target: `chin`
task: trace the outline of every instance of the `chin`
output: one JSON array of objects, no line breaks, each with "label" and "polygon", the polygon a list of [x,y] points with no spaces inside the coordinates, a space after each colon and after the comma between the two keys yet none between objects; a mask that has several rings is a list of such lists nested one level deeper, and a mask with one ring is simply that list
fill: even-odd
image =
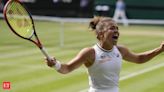
[{"label": "chin", "polygon": [[117,45],[117,42],[115,41],[114,40],[113,45]]}]

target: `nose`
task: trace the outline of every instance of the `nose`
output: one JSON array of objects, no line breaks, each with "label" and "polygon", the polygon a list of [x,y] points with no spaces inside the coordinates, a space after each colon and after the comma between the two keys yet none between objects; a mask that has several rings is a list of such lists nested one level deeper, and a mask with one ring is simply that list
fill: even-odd
[{"label": "nose", "polygon": [[119,31],[116,29],[114,30],[113,31],[114,34],[119,36]]},{"label": "nose", "polygon": [[115,33],[119,33],[118,30],[119,29],[117,29],[111,30]]},{"label": "nose", "polygon": [[114,26],[110,29],[114,31],[112,32],[118,32],[118,27],[116,26]]},{"label": "nose", "polygon": [[116,29],[112,30],[115,32],[118,32],[118,30]]}]

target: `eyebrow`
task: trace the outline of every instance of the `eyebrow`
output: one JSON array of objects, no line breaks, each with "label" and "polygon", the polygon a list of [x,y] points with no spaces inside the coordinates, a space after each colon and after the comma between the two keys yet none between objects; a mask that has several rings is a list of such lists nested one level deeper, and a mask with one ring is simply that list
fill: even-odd
[{"label": "eyebrow", "polygon": [[115,27],[117,29],[119,29],[118,26],[114,25],[113,25],[108,28]]}]

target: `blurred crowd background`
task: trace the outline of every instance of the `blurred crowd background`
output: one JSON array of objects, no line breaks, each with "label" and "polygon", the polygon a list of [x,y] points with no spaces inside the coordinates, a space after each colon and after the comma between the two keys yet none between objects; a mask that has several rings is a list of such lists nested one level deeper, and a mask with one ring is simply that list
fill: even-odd
[{"label": "blurred crowd background", "polygon": [[[95,15],[101,15],[106,16],[113,17],[115,8],[116,4],[115,6],[117,0],[19,0],[24,3],[33,15],[55,16],[58,17],[76,17],[89,18],[94,16]],[[164,19],[164,0],[124,0],[124,1],[126,5],[126,14],[128,19]],[[2,12],[4,4],[5,4],[7,0],[0,0],[0,12]]]}]

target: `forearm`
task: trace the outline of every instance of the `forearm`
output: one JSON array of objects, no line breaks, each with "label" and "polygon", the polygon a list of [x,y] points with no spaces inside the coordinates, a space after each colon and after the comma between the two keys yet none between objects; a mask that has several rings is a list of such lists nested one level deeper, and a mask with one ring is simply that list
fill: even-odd
[{"label": "forearm", "polygon": [[144,63],[150,60],[162,52],[162,51],[161,47],[157,47],[159,48],[156,48],[152,50],[142,53],[138,54],[139,58],[137,63]]},{"label": "forearm", "polygon": [[72,71],[73,69],[68,66],[70,65],[65,64],[61,64],[61,68],[57,70],[59,73],[66,74]]},{"label": "forearm", "polygon": [[65,64],[61,64],[60,61],[59,61],[54,58],[51,60],[46,59],[46,62],[49,67],[53,67],[54,68],[60,73],[65,74],[69,73],[78,68],[82,65],[89,61],[94,61],[90,59],[92,58],[91,57],[95,54],[92,53],[94,53],[94,49],[92,48],[85,48],[79,52],[77,56],[67,63]]},{"label": "forearm", "polygon": [[70,65],[67,64],[63,64],[59,61],[55,59],[51,59],[53,60],[48,61],[50,60],[46,60],[48,66],[52,68],[53,68],[60,73],[65,74],[66,74],[72,71],[74,69],[70,68],[69,69]]},{"label": "forearm", "polygon": [[72,61],[65,64],[62,64],[58,61],[57,60],[55,65],[56,66],[54,66],[56,70],[60,73],[65,74],[69,73],[81,66],[83,63],[75,62],[73,61],[74,59]]}]

